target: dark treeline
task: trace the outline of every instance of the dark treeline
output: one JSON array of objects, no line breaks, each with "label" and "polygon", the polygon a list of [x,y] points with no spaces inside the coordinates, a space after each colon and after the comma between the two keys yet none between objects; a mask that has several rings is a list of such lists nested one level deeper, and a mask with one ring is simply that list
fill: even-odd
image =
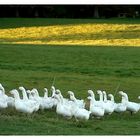
[{"label": "dark treeline", "polygon": [[0,17],[36,17],[61,18],[110,18],[115,17],[126,18],[124,17],[139,18],[140,16],[140,6],[138,5],[0,5]]}]

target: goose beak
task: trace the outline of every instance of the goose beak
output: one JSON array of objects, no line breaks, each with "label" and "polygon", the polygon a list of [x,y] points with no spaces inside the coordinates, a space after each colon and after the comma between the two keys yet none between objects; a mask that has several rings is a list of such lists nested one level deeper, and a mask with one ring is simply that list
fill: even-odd
[{"label": "goose beak", "polygon": [[90,97],[92,96],[88,96],[87,99],[90,100],[91,98]]}]

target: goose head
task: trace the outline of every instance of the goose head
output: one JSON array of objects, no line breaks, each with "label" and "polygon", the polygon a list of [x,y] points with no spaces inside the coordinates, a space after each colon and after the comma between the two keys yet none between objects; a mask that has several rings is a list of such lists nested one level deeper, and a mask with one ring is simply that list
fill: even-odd
[{"label": "goose head", "polygon": [[99,99],[102,103],[103,101],[103,94],[101,90],[97,90],[97,94],[99,95]]},{"label": "goose head", "polygon": [[70,95],[70,100],[75,101],[76,101],[76,99],[74,93],[75,92],[69,91],[68,90],[68,94]]},{"label": "goose head", "polygon": [[102,93],[105,99],[107,99],[107,95],[106,91],[102,91]]},{"label": "goose head", "polygon": [[115,97],[111,94],[108,94],[108,97],[113,98]]},{"label": "goose head", "polygon": [[13,95],[15,99],[19,99],[20,98],[19,95],[18,91],[15,89],[14,89],[10,91],[11,92],[9,93]]},{"label": "goose head", "polygon": [[72,91],[68,91],[68,93],[70,96],[74,96],[74,93]]},{"label": "goose head", "polygon": [[102,91],[103,95],[106,95],[106,91]]},{"label": "goose head", "polygon": [[27,92],[26,90],[27,94],[31,95],[29,94],[31,94],[31,90],[27,90]]},{"label": "goose head", "polygon": [[88,94],[89,96],[93,96],[94,94],[95,93],[91,90],[88,90]]},{"label": "goose head", "polygon": [[121,91],[119,91],[118,94],[122,96],[122,100],[124,100],[128,101],[128,96],[125,92]]},{"label": "goose head", "polygon": [[61,91],[58,89],[56,89],[55,93],[57,94],[61,94]]},{"label": "goose head", "polygon": [[114,102],[114,96],[112,94],[108,94],[108,96],[110,99],[110,100]]},{"label": "goose head", "polygon": [[19,89],[20,90],[22,91],[26,89],[22,86],[20,86]]},{"label": "goose head", "polygon": [[119,91],[118,94],[122,96],[123,96],[123,91]]},{"label": "goose head", "polygon": [[34,89],[30,90],[36,93],[38,93],[38,90],[36,88],[32,88]]},{"label": "goose head", "polygon": [[10,91],[10,94],[15,95],[13,94],[17,94],[17,90],[15,89],[14,89]]},{"label": "goose head", "polygon": [[121,91],[119,91],[118,94],[124,97],[128,97],[128,96],[125,92]]},{"label": "goose head", "polygon": [[51,86],[51,90],[52,92],[55,91],[55,87],[53,86]]},{"label": "goose head", "polygon": [[101,90],[97,90],[97,94],[100,95],[102,95],[102,91]]},{"label": "goose head", "polygon": [[48,89],[46,88],[44,88],[44,97],[47,98],[48,96]]},{"label": "goose head", "polygon": [[31,91],[31,92],[33,95],[34,96],[39,97],[39,94],[37,89],[35,88],[34,87]]},{"label": "goose head", "polygon": [[44,92],[47,92],[48,94],[48,89],[46,88],[44,88]]}]

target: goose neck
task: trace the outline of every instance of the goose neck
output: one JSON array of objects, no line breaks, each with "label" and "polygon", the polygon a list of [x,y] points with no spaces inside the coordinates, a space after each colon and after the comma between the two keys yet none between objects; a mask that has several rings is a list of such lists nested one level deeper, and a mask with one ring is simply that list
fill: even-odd
[{"label": "goose neck", "polygon": [[44,94],[44,98],[48,98],[48,92],[45,92]]},{"label": "goose neck", "polygon": [[114,101],[115,103],[114,96],[111,96],[111,100],[114,104]]},{"label": "goose neck", "polygon": [[1,86],[0,88],[2,95],[5,95],[5,89]]},{"label": "goose neck", "polygon": [[95,99],[95,95],[93,94],[92,93],[91,98],[92,98],[91,101],[93,102],[97,101]]},{"label": "goose neck", "polygon": [[99,100],[102,101],[103,101],[103,94],[101,92],[99,95]]},{"label": "goose neck", "polygon": [[70,96],[70,100],[74,101],[75,102],[78,100],[74,97],[76,96],[71,95],[73,96]]},{"label": "goose neck", "polygon": [[115,102],[114,97],[111,93],[109,96],[110,97],[110,101],[114,103]]},{"label": "goose neck", "polygon": [[27,94],[25,89],[22,89],[22,93],[23,97],[24,100],[28,100]]},{"label": "goose neck", "polygon": [[20,100],[20,97],[18,92],[15,92],[13,93],[15,100]]},{"label": "goose neck", "polygon": [[122,98],[121,102],[124,103],[129,101],[127,97],[122,96]]},{"label": "goose neck", "polygon": [[63,94],[59,94],[61,104],[65,103],[64,102],[64,99],[62,95]]},{"label": "goose neck", "polygon": [[107,96],[105,92],[104,92],[103,96],[104,94],[104,102],[107,102]]}]

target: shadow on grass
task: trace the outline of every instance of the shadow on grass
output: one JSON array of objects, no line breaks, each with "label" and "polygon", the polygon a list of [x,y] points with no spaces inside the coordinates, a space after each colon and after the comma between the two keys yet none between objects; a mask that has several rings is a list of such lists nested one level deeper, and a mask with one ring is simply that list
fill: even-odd
[{"label": "shadow on grass", "polygon": [[76,24],[74,25],[79,24],[88,24],[86,23],[91,24],[89,23],[96,24],[105,24],[103,23],[110,24],[140,24],[140,19],[134,19],[130,18],[122,19],[115,18],[107,19],[68,19],[56,18],[58,19],[54,18],[0,18],[0,29],[16,28],[21,27],[27,27],[40,26],[44,26],[61,25],[71,25]]}]

